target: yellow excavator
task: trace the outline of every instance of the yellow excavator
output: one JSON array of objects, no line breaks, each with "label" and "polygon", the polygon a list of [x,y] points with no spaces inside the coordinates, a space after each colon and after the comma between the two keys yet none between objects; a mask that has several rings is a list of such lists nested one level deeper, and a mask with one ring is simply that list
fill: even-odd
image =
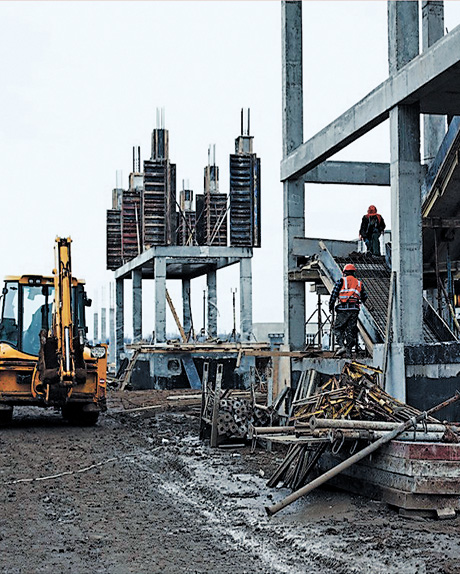
[{"label": "yellow excavator", "polygon": [[54,267],[53,276],[27,275],[16,277],[6,277],[1,297],[0,342],[0,422],[6,424],[12,420],[13,406],[28,406],[51,407],[62,412],[63,417],[73,424],[92,425],[96,423],[100,412],[106,410],[106,391],[107,345],[88,346],[86,338],[85,308],[91,304],[84,289],[85,282],[72,277],[71,264],[71,238],[56,238]]}]

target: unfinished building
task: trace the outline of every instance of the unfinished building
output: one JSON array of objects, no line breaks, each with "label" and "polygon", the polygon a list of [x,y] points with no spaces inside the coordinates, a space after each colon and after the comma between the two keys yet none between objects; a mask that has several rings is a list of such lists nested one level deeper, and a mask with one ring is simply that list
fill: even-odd
[{"label": "unfinished building", "polygon": [[[159,114],[152,135],[151,157],[143,162],[141,171],[140,149],[133,149],[133,170],[129,179],[129,190],[114,189],[111,209],[107,211],[107,268],[115,271],[116,287],[116,353],[118,366],[124,351],[124,279],[132,279],[133,321],[133,340],[138,343],[142,338],[142,280],[154,279],[155,285],[155,324],[153,344],[142,348],[132,375],[133,384],[147,388],[160,384],[196,387],[200,378],[193,359],[198,334],[201,344],[195,358],[206,356],[205,342],[213,345],[217,336],[217,270],[239,263],[240,273],[240,316],[239,343],[248,344],[252,339],[252,248],[261,246],[260,160],[253,150],[253,139],[249,132],[249,111],[245,128],[242,109],[241,135],[235,141],[235,153],[230,155],[230,188],[228,196],[219,189],[219,170],[215,160],[215,146],[209,146],[208,164],[204,169],[204,193],[195,195],[184,182],[177,201],[176,194],[176,165],[169,159],[169,132],[165,129],[163,115]],[[202,333],[195,332],[191,310],[191,280],[204,275],[207,282],[207,324]],[[176,345],[168,350],[166,336],[166,311],[168,303],[181,336],[182,352]],[[182,281],[182,322],[177,314],[166,287],[168,278]],[[232,360],[232,373],[237,364],[242,379],[247,378],[247,371],[255,358],[238,360],[238,348],[227,347],[222,354]],[[236,331],[232,338],[236,344]]]},{"label": "unfinished building", "polygon": [[[305,282],[311,282],[330,291],[340,274],[343,263],[352,260],[369,289],[372,307],[360,309],[359,327],[373,364],[384,368],[387,388],[392,395],[422,409],[452,395],[458,385],[459,360],[458,325],[455,315],[455,279],[458,267],[459,178],[457,160],[459,145],[458,103],[460,54],[460,29],[444,34],[443,1],[424,1],[420,3],[411,1],[388,1],[389,77],[355,105],[307,141],[303,141],[302,30],[302,2],[292,1],[282,2],[283,98],[283,158],[280,172],[284,188],[284,259],[286,340],[292,350],[302,350],[305,344]],[[370,261],[356,255],[357,243],[306,239],[304,183],[388,186],[391,194],[391,243],[387,256]],[[333,161],[331,157],[383,122],[388,120],[390,132],[390,163],[376,163]],[[309,367],[308,360],[292,362],[294,387],[301,370]],[[325,360],[314,368],[337,370],[341,367]],[[454,406],[442,415],[458,421],[459,409]],[[425,164],[421,160],[421,124],[423,136]],[[422,25],[420,53],[419,21]]]}]

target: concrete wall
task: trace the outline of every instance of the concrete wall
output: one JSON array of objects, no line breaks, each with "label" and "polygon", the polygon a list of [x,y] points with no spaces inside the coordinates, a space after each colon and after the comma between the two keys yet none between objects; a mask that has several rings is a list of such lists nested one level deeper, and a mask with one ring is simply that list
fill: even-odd
[{"label": "concrete wall", "polygon": [[253,333],[255,338],[257,342],[270,342],[268,335],[274,333],[284,333],[284,323],[280,322],[262,322],[260,323],[253,323]]},{"label": "concrete wall", "polygon": [[[135,390],[146,389],[187,389],[191,387],[182,362],[181,353],[167,353],[151,355],[147,354],[139,356],[132,373],[130,384]],[[215,352],[208,356],[202,354],[192,357],[201,381],[204,362],[209,361],[209,379],[215,381],[217,363],[224,363],[222,388],[228,388],[245,389],[249,387],[249,375],[251,367],[256,367],[256,359],[252,357],[242,357],[240,366],[236,367],[237,358],[235,354],[230,354],[216,358]]]}]

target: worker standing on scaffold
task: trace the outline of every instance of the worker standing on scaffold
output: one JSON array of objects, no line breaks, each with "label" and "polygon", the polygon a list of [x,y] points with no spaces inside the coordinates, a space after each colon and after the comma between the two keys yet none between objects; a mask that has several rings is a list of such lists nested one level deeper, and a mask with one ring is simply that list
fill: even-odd
[{"label": "worker standing on scaffold", "polygon": [[356,267],[352,264],[346,264],[343,270],[343,276],[336,283],[332,292],[329,304],[329,310],[333,314],[335,301],[338,301],[335,309],[334,332],[339,348],[336,353],[337,357],[346,354],[351,357],[353,347],[357,345],[357,326],[360,304],[365,302],[367,298],[367,294],[361,281],[356,278]]}]

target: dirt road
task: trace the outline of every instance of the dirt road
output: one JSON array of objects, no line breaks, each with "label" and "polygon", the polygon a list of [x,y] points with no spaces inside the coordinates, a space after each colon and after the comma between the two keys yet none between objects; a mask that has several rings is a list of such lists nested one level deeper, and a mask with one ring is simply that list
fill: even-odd
[{"label": "dirt road", "polygon": [[2,510],[0,517],[0,570],[3,574],[74,573],[198,574],[355,573],[442,573],[449,574],[460,573],[460,541],[458,521],[409,520],[401,517],[386,505],[335,491],[317,491],[270,519],[265,515],[264,506],[288,494],[284,489],[270,490],[264,485],[282,455],[259,451],[252,456],[248,449],[212,450],[198,440],[198,419],[192,412],[145,411],[120,414],[120,404],[113,403],[112,412],[103,416],[95,428],[76,428],[64,423],[58,414],[31,409],[18,409],[12,427],[0,430],[0,491]]}]

